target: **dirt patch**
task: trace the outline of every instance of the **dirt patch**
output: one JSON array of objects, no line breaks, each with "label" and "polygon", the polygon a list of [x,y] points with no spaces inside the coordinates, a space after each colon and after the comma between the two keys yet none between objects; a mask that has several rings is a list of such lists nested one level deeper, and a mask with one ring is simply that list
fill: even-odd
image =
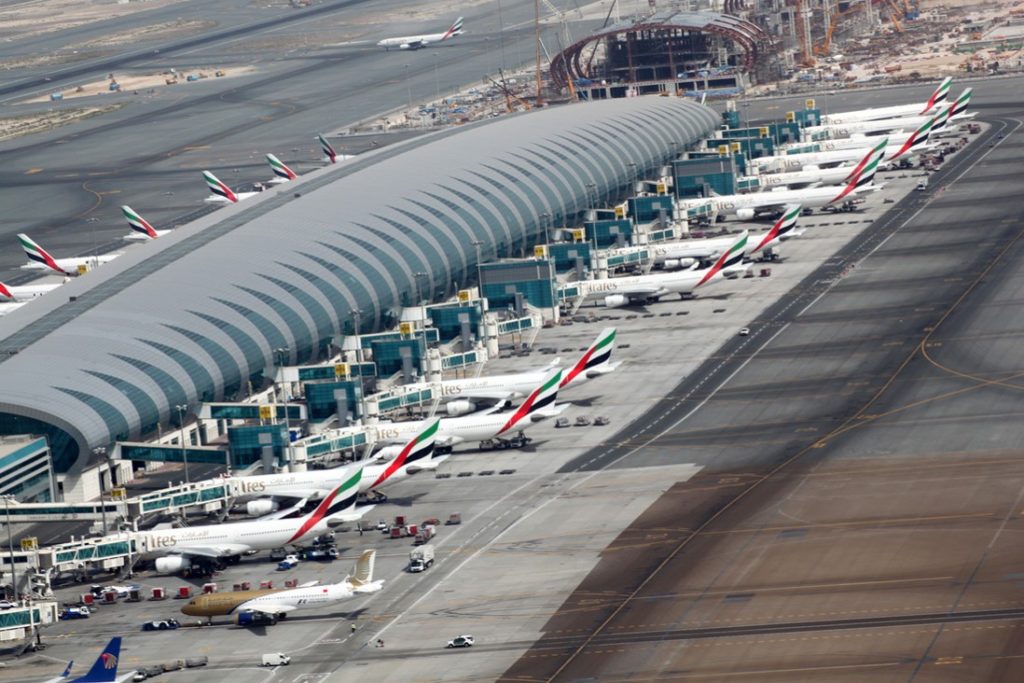
[{"label": "dirt patch", "polygon": [[[64,100],[99,95],[119,97],[126,93],[159,88],[187,86],[191,83],[209,79],[217,79],[230,78],[255,72],[255,67],[244,66],[221,69],[211,68],[202,68],[178,73],[118,74],[111,74],[120,87],[120,91],[110,89],[111,79],[101,79],[75,88],[61,91]],[[51,100],[49,94],[26,101],[30,103],[38,103]],[[196,81],[187,80],[194,76]]]},{"label": "dirt patch", "polygon": [[113,104],[105,106],[88,107],[47,112],[4,118],[0,118],[0,141],[11,139],[59,127],[82,120],[114,111],[125,105],[122,104]]},{"label": "dirt patch", "polygon": [[45,0],[45,2],[32,2],[9,8],[0,10],[0,39],[16,40],[67,29],[91,23],[129,15],[137,12],[175,4],[181,0],[136,0],[129,2],[97,2],[93,0]]}]

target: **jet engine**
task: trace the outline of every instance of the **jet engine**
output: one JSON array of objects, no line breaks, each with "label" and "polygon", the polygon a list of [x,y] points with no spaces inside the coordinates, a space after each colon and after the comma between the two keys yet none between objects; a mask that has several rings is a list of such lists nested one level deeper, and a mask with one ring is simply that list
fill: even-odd
[{"label": "jet engine", "polygon": [[172,556],[168,557],[160,557],[155,560],[155,568],[158,573],[165,574],[176,574],[185,570],[191,566],[191,562],[188,558],[180,556]]},{"label": "jet engine", "polygon": [[278,503],[269,499],[260,499],[251,501],[246,504],[246,511],[249,516],[257,517],[278,511],[279,507]]},{"label": "jet engine", "polygon": [[755,215],[755,210],[750,208],[743,208],[737,210],[736,214],[738,219],[743,220],[752,220]]},{"label": "jet engine", "polygon": [[679,259],[669,259],[664,261],[663,265],[664,269],[668,270],[687,269],[692,267],[697,261],[695,258],[681,258]]},{"label": "jet engine", "polygon": [[455,400],[450,401],[445,404],[448,416],[457,416],[466,414],[474,411],[478,408],[475,403],[466,399]]},{"label": "jet engine", "polygon": [[606,307],[619,307],[626,306],[629,302],[628,297],[620,294],[606,295],[604,301]]}]

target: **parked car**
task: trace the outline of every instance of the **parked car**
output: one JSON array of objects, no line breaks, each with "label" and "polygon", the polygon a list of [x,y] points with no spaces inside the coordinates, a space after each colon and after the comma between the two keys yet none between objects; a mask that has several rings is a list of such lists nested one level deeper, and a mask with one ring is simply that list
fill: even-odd
[{"label": "parked car", "polygon": [[83,619],[90,618],[90,609],[86,606],[81,606],[77,607],[67,607],[60,615],[60,620]]},{"label": "parked car", "polygon": [[16,608],[18,605],[15,603],[8,600],[0,600],[0,610],[7,610]]},{"label": "parked car", "polygon": [[174,619],[167,619],[165,620],[156,620],[145,622],[142,626],[142,631],[169,630],[177,629],[181,626],[178,621]]},{"label": "parked car", "polygon": [[447,642],[447,648],[467,648],[473,646],[474,642],[474,637],[471,635],[461,635]]}]

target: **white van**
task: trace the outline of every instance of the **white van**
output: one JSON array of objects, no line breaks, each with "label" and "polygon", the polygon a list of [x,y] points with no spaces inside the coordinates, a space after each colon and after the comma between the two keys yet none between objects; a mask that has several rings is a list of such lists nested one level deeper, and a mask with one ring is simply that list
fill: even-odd
[{"label": "white van", "polygon": [[273,666],[288,665],[290,662],[290,657],[282,653],[268,653],[262,655],[262,666]]},{"label": "white van", "polygon": [[916,190],[921,191],[928,189],[928,182],[927,178],[922,178],[917,182]]}]

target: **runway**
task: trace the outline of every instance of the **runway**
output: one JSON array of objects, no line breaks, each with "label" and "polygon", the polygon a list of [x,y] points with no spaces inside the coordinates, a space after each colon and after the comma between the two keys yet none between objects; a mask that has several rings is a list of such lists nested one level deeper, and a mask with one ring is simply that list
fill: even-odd
[{"label": "runway", "polygon": [[[173,228],[211,209],[202,203],[207,193],[199,171],[209,168],[231,186],[247,186],[272,177],[263,156],[271,151],[299,173],[322,165],[315,135],[339,130],[380,113],[456,91],[504,68],[509,69],[532,58],[532,3],[521,0],[500,4],[488,3],[464,10],[467,34],[449,45],[415,51],[383,51],[372,44],[375,37],[428,30],[434,20],[373,23],[374,17],[402,15],[402,2],[374,3],[369,21],[362,1],[348,0],[297,10],[268,9],[269,16],[229,28],[234,6],[211,8],[186,3],[185,18],[207,17],[219,25],[204,34],[185,36],[144,51],[128,45],[120,54],[61,69],[22,70],[9,86],[20,93],[39,92],[39,80],[47,78],[45,93],[58,82],[102,79],[108,71],[155,72],[175,66],[182,74],[191,69],[253,65],[256,72],[228,79],[214,79],[112,96],[96,96],[43,105],[13,105],[6,97],[5,115],[44,109],[123,104],[120,109],[60,128],[0,143],[5,162],[0,172],[0,202],[6,207],[0,223],[0,280],[13,284],[29,279],[14,269],[24,261],[13,235],[24,231],[58,257],[124,247],[120,237],[128,232],[118,206],[128,204],[160,229]],[[149,21],[138,14],[71,30],[79,39],[126,30]],[[58,34],[30,39],[33,51],[58,50],[68,38]],[[438,5],[417,5],[418,12],[446,17],[449,12]],[[344,140],[335,138],[340,153],[349,151]],[[151,20],[165,19],[166,8],[158,10]]]},{"label": "runway", "polygon": [[[1012,177],[1001,173],[1019,154],[1022,103],[984,111],[991,131],[931,177],[929,191],[912,193],[750,325],[751,336],[735,338],[607,447],[586,452],[562,468],[566,472],[690,462],[704,467],[699,475],[667,492],[608,547],[633,544],[631,554],[608,552],[544,628],[545,633],[500,681],[644,680],[868,681],[1019,680],[1022,670],[1017,658],[1024,593],[1017,574],[1024,473],[1017,392],[1023,387],[1024,357],[1019,347],[1022,263],[1021,209]],[[1002,98],[1006,93],[993,83],[974,97]],[[658,542],[638,547],[636,539],[654,537]]]}]

